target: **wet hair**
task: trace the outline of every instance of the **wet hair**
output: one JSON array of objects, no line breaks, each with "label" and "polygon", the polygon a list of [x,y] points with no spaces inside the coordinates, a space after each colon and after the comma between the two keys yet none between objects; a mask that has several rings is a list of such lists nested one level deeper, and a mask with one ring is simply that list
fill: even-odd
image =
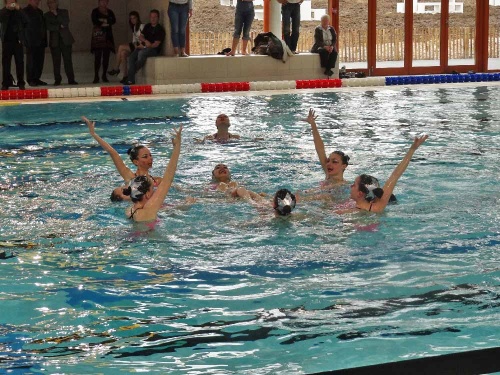
[{"label": "wet hair", "polygon": [[131,161],[137,160],[139,155],[139,150],[146,147],[143,145],[137,145],[128,149],[127,153],[129,156]]},{"label": "wet hair", "polygon": [[365,198],[369,203],[376,198],[380,198],[383,196],[384,192],[379,183],[378,179],[369,175],[363,174],[360,175],[359,186],[359,190],[365,193]]},{"label": "wet hair", "polygon": [[[134,32],[138,31],[141,25],[141,21],[139,13],[136,11],[131,11],[129,14],[129,25],[132,31]],[[133,16],[137,18],[137,22],[134,26],[130,20],[130,17],[132,17]]]},{"label": "wet hair", "polygon": [[342,164],[349,165],[349,163],[350,157],[342,151],[336,150],[337,151],[333,151],[332,154],[335,154],[340,156],[342,161]]},{"label": "wet hair", "polygon": [[148,176],[136,176],[130,183],[128,187],[123,189],[123,194],[131,197],[132,202],[136,203],[142,200],[143,196],[151,189],[152,183]]},{"label": "wet hair", "polygon": [[[218,165],[226,165],[224,164],[220,163],[216,165],[212,171],[212,182],[216,183],[220,182],[219,179],[216,178],[214,174],[215,170]],[[231,173],[228,167],[228,181],[231,181]]]},{"label": "wet hair", "polygon": [[111,194],[110,198],[112,202],[118,202],[123,201],[123,198],[117,194],[116,194],[114,190],[113,190]]},{"label": "wet hair", "polygon": [[296,196],[287,189],[280,189],[275,193],[273,201],[273,206],[276,211],[279,215],[285,216],[290,214],[295,207],[296,203]]}]

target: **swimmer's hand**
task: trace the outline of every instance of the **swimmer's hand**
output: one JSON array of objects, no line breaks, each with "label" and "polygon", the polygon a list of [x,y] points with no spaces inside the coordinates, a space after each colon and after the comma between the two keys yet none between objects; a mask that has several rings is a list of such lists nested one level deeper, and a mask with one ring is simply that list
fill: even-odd
[{"label": "swimmer's hand", "polygon": [[315,125],[316,123],[315,121],[318,116],[314,114],[316,113],[315,112],[312,108],[309,110],[308,117],[303,121],[305,121],[312,125]]},{"label": "swimmer's hand", "polygon": [[172,139],[172,144],[173,142],[174,147],[181,144],[181,136],[183,127],[182,125],[177,129],[173,129],[174,131]]},{"label": "swimmer's hand", "polygon": [[87,125],[90,133],[93,137],[95,134],[95,122],[90,120],[86,117],[85,116],[81,116],[82,119]]},{"label": "swimmer's hand", "polygon": [[428,139],[428,135],[422,135],[424,136],[416,137],[415,136],[414,141],[411,147],[409,147],[413,150],[415,150],[417,149]]}]

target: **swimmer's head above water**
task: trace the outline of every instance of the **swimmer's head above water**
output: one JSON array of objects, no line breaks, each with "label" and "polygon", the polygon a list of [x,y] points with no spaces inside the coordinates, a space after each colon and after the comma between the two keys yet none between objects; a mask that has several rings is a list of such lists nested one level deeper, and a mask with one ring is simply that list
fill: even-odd
[{"label": "swimmer's head above water", "polygon": [[130,197],[124,194],[124,190],[128,187],[122,186],[115,188],[111,194],[110,198],[112,202],[118,202],[126,200],[130,200]]},{"label": "swimmer's head above water", "polygon": [[221,126],[227,129],[229,126],[230,128],[230,121],[229,117],[225,114],[222,113],[218,115],[216,119],[216,127],[218,128]]},{"label": "swimmer's head above water", "polygon": [[130,198],[134,203],[142,201],[145,196],[153,194],[153,181],[147,176],[136,176],[130,183],[128,187],[123,189],[123,194],[126,196],[130,196]]},{"label": "swimmer's head above water", "polygon": [[146,146],[142,145],[137,145],[130,148],[127,152],[129,156],[131,161],[140,169],[149,170],[152,166],[153,162],[153,158],[150,151]]},{"label": "swimmer's head above water", "polygon": [[326,161],[326,167],[328,172],[328,176],[336,176],[343,175],[344,171],[348,167],[350,158],[348,155],[341,151],[336,151],[332,152],[329,156]]},{"label": "swimmer's head above water", "polygon": [[213,182],[217,183],[224,182],[228,183],[231,179],[231,174],[229,168],[224,164],[217,164],[213,170],[212,173],[212,178]]},{"label": "swimmer's head above water", "polygon": [[280,189],[275,193],[273,201],[273,207],[276,213],[281,216],[286,216],[290,214],[295,207],[296,203],[296,196],[287,189]]},{"label": "swimmer's head above water", "polygon": [[[380,186],[378,179],[369,175],[363,174],[358,176],[355,181],[351,187],[351,198],[355,199],[357,194],[363,194],[366,201],[371,202],[376,198],[380,198],[384,195],[384,190]],[[389,199],[389,203],[393,204],[397,203],[397,197],[392,193]]]}]

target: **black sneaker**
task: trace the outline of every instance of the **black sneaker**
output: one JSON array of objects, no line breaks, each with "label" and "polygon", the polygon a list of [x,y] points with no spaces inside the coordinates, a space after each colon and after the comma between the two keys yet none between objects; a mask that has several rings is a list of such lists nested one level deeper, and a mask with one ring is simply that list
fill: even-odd
[{"label": "black sneaker", "polygon": [[47,85],[47,83],[43,81],[39,80],[37,80],[36,83],[41,86],[43,86]]},{"label": "black sneaker", "polygon": [[108,74],[112,76],[118,75],[120,72],[120,70],[118,69],[113,69],[110,71],[108,71]]},{"label": "black sneaker", "polygon": [[78,85],[78,81],[77,83],[74,79],[73,81],[69,81],[68,84],[71,85]]},{"label": "black sneaker", "polygon": [[121,79],[123,80],[120,80],[120,83],[125,84],[123,85],[127,84],[128,80],[128,78],[129,77],[125,76]]},{"label": "black sneaker", "polygon": [[9,86],[2,85],[1,88],[2,91],[8,90],[9,88]]},{"label": "black sneaker", "polygon": [[53,85],[56,86],[60,86],[61,85],[61,81],[55,81]]}]

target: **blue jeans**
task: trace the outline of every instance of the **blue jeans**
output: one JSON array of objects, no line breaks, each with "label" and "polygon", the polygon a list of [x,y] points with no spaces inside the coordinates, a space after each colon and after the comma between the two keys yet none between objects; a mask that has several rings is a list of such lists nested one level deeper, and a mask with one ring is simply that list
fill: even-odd
[{"label": "blue jeans", "polygon": [[128,72],[127,76],[129,81],[133,84],[135,84],[135,76],[136,72],[140,70],[144,66],[146,61],[148,57],[157,56],[158,52],[156,48],[146,48],[142,49],[136,48],[130,55],[128,59]]},{"label": "blue jeans", "polygon": [[287,45],[291,51],[296,51],[298,41],[299,37],[300,23],[301,16],[300,15],[300,3],[288,3],[283,5],[282,6],[282,31],[284,40]]},{"label": "blue jeans", "polygon": [[189,11],[189,7],[188,3],[182,4],[169,3],[168,14],[170,20],[171,28],[171,35],[172,43],[174,48],[185,48],[186,42],[186,29],[188,18]]},{"label": "blue jeans", "polygon": [[236,8],[235,15],[235,31],[232,38],[239,39],[243,30],[243,35],[242,40],[250,40],[250,31],[252,23],[254,19],[255,13],[252,2],[249,2],[250,7],[246,9],[240,9]]}]

